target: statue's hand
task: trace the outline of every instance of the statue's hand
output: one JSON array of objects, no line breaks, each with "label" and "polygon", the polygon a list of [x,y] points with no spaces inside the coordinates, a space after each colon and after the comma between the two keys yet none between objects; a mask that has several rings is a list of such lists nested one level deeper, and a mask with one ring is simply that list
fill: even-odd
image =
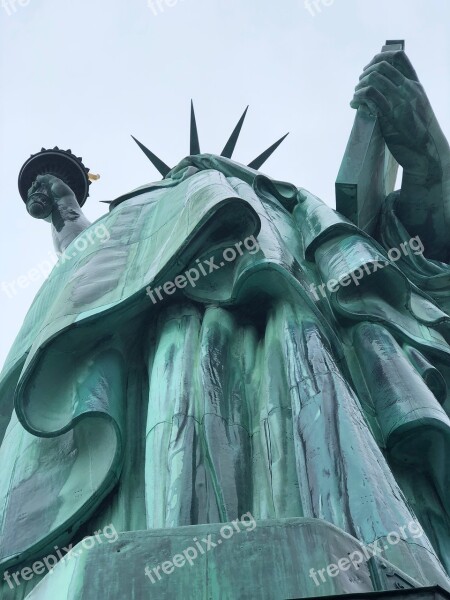
[{"label": "statue's hand", "polygon": [[71,188],[60,179],[52,175],[39,175],[28,191],[26,207],[29,213],[36,218],[44,219],[52,223],[52,231],[55,250],[59,253],[63,252],[74,239],[91,224],[85,217]]},{"label": "statue's hand", "polygon": [[57,207],[59,213],[64,214],[71,210],[78,212],[79,208],[75,195],[69,186],[65,184],[62,180],[52,175],[39,175],[28,191],[28,196],[26,205],[28,211],[33,217],[44,219],[49,217]]},{"label": "statue's hand", "polygon": [[351,106],[356,109],[362,105],[368,108],[371,113],[379,115],[382,132],[389,149],[406,173],[423,178],[430,182],[435,182],[440,176],[440,157],[437,148],[438,144],[434,138],[440,129],[426,94],[409,59],[403,51],[387,51],[379,54],[366,66],[355,91]]}]

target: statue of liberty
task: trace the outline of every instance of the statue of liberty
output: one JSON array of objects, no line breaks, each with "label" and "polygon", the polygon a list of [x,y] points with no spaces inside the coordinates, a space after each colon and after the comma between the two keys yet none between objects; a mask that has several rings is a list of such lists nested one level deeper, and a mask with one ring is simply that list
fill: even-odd
[{"label": "statue of liberty", "polygon": [[[20,189],[30,215],[50,221],[59,262],[37,295],[5,363],[0,379],[1,471],[0,557],[3,571],[3,598],[120,598],[288,598],[433,586],[450,589],[449,421],[450,347],[450,149],[410,61],[401,49],[386,50],[375,57],[362,74],[351,103],[361,116],[375,119],[388,150],[403,169],[402,188],[382,198],[370,227],[362,224],[363,206],[354,218],[332,209],[305,189],[264,176],[260,170],[282,139],[245,167],[232,158],[247,111],[242,116],[220,156],[201,153],[195,115],[191,110],[191,154],[172,169],[138,141],[139,146],[164,178],[111,201],[108,213],[91,225],[82,213],[88,185],[87,169],[70,151],[44,151],[28,160],[20,176]],[[193,539],[243,518],[251,514],[255,531],[240,532],[219,548],[163,578],[143,569],[169,559],[176,539]],[[120,534],[114,545],[100,544],[49,572],[25,577],[23,566],[94,533],[111,523]],[[107,239],[93,235],[99,227],[108,233]],[[365,549],[364,561],[348,559]]]}]

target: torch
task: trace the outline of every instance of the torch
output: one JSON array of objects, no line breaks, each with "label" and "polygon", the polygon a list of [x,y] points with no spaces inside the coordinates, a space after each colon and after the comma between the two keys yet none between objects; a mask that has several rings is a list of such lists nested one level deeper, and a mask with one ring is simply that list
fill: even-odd
[{"label": "torch", "polygon": [[43,148],[37,154],[31,155],[21,168],[18,180],[19,193],[26,204],[28,212],[34,217],[40,219],[45,219],[51,214],[53,205],[49,196],[41,190],[29,193],[30,189],[38,176],[43,175],[52,175],[63,181],[73,192],[81,208],[89,195],[89,187],[92,181],[98,180],[100,176],[92,173],[83,165],[82,158],[74,155],[71,150],[62,150],[56,146],[52,149]]}]

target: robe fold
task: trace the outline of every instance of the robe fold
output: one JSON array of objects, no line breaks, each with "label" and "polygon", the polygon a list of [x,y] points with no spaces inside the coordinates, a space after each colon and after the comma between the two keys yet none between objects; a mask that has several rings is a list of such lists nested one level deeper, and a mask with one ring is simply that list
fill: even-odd
[{"label": "robe fold", "polygon": [[[0,377],[0,506],[0,562],[3,568],[23,563],[111,522],[122,531],[230,521],[250,510],[255,519],[310,517],[326,520],[368,545],[411,522],[420,523],[426,534],[386,549],[386,558],[424,585],[438,582],[448,588],[450,513],[448,501],[450,432],[448,389],[450,381],[450,267],[429,260],[406,245],[411,237],[395,216],[395,199],[388,197],[383,213],[380,240],[373,239],[305,190],[266,177],[230,160],[206,154],[186,158],[161,182],[145,186],[112,202],[110,211],[76,239],[100,224],[109,231],[109,240],[91,240],[81,252],[72,243],[39,292],[12,347]],[[198,279],[170,293],[164,291],[166,283],[197,269]],[[389,257],[388,250],[403,243],[409,250],[397,261]],[[227,249],[234,249],[234,260],[223,259]],[[416,478],[427,497],[413,487]]]}]

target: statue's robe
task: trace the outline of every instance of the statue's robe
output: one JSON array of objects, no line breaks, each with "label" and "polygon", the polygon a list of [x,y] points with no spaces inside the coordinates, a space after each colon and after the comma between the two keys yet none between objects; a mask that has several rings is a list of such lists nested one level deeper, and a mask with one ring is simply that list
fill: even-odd
[{"label": "statue's robe", "polygon": [[[39,292],[8,357],[0,379],[0,465],[0,558],[3,569],[22,564],[110,523],[122,531],[228,521],[250,511],[255,519],[311,517],[327,520],[367,545],[418,519],[427,535],[386,547],[384,557],[421,583],[448,586],[450,515],[448,496],[450,432],[448,389],[450,378],[450,269],[410,253],[394,263],[385,251],[411,238],[395,217],[395,196],[386,199],[378,243],[305,190],[269,178],[229,160],[209,155],[185,158],[162,182],[145,186],[111,203],[111,211],[90,227],[106,226],[111,238],[103,243],[92,235],[85,251],[75,251],[72,243]],[[147,293],[213,256],[217,265],[224,250],[251,236],[258,237],[259,252],[248,252],[156,304]],[[384,266],[359,281],[320,296],[312,287],[373,264]],[[23,594],[36,583],[37,577],[15,592]]]}]

